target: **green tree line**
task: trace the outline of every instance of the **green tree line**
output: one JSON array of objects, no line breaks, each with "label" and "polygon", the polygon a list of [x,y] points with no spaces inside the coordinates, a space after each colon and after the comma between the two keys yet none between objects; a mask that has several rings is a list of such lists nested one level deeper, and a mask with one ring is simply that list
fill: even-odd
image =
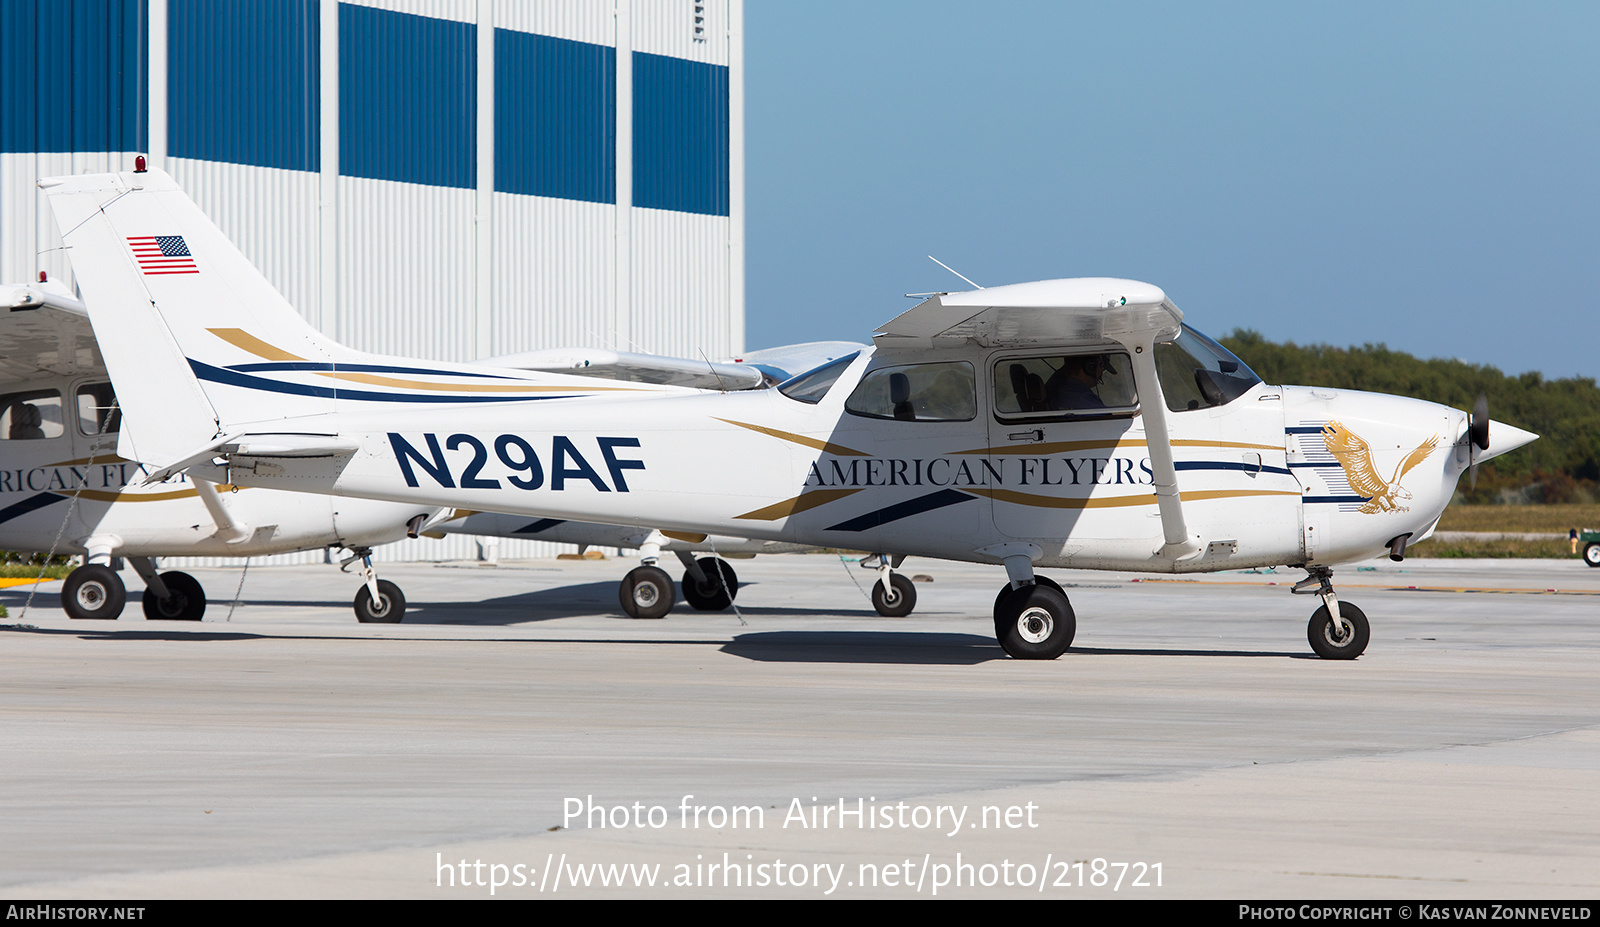
[{"label": "green tree line", "polygon": [[1481,466],[1476,490],[1468,490],[1466,478],[1461,481],[1461,501],[1475,503],[1510,502],[1587,502],[1600,500],[1600,389],[1593,378],[1547,379],[1535,371],[1510,377],[1493,367],[1445,359],[1422,359],[1380,344],[1347,347],[1271,343],[1254,330],[1238,329],[1220,340],[1268,383],[1353,389],[1409,396],[1469,411],[1480,392],[1487,396],[1491,418],[1540,434],[1537,441]]}]

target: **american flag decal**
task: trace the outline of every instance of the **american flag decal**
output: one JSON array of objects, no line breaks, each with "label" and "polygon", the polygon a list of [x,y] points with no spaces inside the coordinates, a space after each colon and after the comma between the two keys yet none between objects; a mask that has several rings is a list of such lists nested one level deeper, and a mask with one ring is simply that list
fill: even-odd
[{"label": "american flag decal", "polygon": [[129,237],[127,240],[142,271],[147,275],[198,273],[198,269],[183,237],[174,235],[170,236],[155,236]]}]

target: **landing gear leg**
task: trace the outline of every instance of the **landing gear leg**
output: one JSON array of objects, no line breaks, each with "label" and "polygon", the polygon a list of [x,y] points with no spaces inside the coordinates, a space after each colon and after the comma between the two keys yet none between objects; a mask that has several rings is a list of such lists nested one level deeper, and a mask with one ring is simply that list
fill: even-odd
[{"label": "landing gear leg", "polygon": [[363,563],[358,573],[364,583],[354,599],[353,606],[359,623],[401,623],[406,607],[405,599],[398,585],[385,580],[379,580],[372,565],[370,548],[352,548],[350,556],[341,561],[340,568],[342,572],[349,572],[348,567],[358,559]]},{"label": "landing gear leg", "polygon": [[[871,592],[872,603],[881,616],[894,618],[905,617],[913,611],[917,600],[917,593],[913,581],[902,573],[895,571],[904,563],[905,555],[890,556],[881,553],[874,555],[877,560],[876,567],[879,577]],[[873,568],[870,557],[861,561],[864,567]]]},{"label": "landing gear leg", "polygon": [[177,571],[158,573],[154,561],[147,557],[129,557],[128,561],[147,586],[142,598],[141,605],[147,620],[174,620],[201,621],[208,603],[201,584],[188,574]]},{"label": "landing gear leg", "polygon": [[1364,652],[1370,638],[1370,628],[1366,617],[1360,609],[1347,602],[1341,603],[1336,596],[1331,581],[1332,570],[1326,567],[1307,567],[1309,576],[1292,587],[1292,592],[1299,594],[1317,594],[1323,599],[1323,605],[1314,612],[1308,624],[1308,642],[1320,658],[1333,660],[1353,660]]},{"label": "landing gear leg", "polygon": [[1025,556],[1006,557],[1005,564],[1011,581],[997,600],[994,615],[997,640],[1008,655],[1018,659],[1056,659],[1070,647],[1076,631],[1075,615],[1066,594],[1054,583],[1033,574],[1031,560]]}]

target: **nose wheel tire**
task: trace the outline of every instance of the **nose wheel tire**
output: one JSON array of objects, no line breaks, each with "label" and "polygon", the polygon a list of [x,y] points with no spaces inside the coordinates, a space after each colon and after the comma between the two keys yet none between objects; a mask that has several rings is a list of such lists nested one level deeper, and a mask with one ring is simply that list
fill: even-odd
[{"label": "nose wheel tire", "polygon": [[125,604],[126,588],[116,572],[105,566],[96,564],[88,564],[72,571],[65,580],[60,595],[62,607],[70,618],[107,620],[116,619],[120,614]]},{"label": "nose wheel tire", "polygon": [[1584,562],[1590,567],[1600,567],[1600,542],[1592,542],[1584,546],[1582,553]]},{"label": "nose wheel tire", "polygon": [[619,599],[622,609],[631,619],[659,619],[669,613],[675,602],[674,585],[669,575],[662,569],[652,566],[641,566],[632,570],[624,577],[619,590]]},{"label": "nose wheel tire", "polygon": [[142,596],[141,607],[148,620],[172,620],[201,621],[206,608],[207,600],[201,584],[190,575],[179,571],[169,571],[159,575],[167,587],[170,596],[161,600],[148,588]]},{"label": "nose wheel tire", "polygon": [[1369,642],[1370,630],[1367,618],[1361,610],[1346,602],[1339,602],[1341,625],[1336,629],[1326,606],[1320,607],[1311,617],[1308,627],[1308,642],[1320,658],[1331,660],[1353,660],[1365,650]]},{"label": "nose wheel tire", "polygon": [[726,561],[711,556],[697,560],[697,565],[708,579],[705,583],[696,582],[691,573],[686,571],[682,580],[683,598],[695,609],[705,611],[720,611],[729,607],[737,594],[738,580],[733,568]]},{"label": "nose wheel tire", "polygon": [[401,623],[406,607],[406,601],[399,587],[390,581],[379,580],[377,584],[379,592],[379,600],[375,603],[368,588],[364,583],[359,590],[354,601],[354,609],[359,623]]},{"label": "nose wheel tire", "polygon": [[1070,647],[1076,631],[1075,615],[1066,596],[1051,585],[1037,584],[1012,589],[1002,599],[994,615],[997,640],[1009,656],[1018,659],[1055,660]]},{"label": "nose wheel tire", "polygon": [[[1035,584],[1049,587],[1059,592],[1065,597],[1065,590],[1055,581],[1043,575],[1035,574]],[[1013,588],[1008,583],[1000,588],[995,600],[994,607],[997,614],[1000,605]]]},{"label": "nose wheel tire", "polygon": [[875,609],[881,616],[894,618],[905,617],[913,611],[917,598],[916,588],[912,580],[898,572],[890,575],[890,585],[886,588],[882,579],[875,583],[871,593],[871,599]]}]

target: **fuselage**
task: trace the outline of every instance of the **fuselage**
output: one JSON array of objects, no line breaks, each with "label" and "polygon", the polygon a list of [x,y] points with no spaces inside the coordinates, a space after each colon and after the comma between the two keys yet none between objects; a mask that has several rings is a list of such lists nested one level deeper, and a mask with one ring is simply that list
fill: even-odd
[{"label": "fuselage", "polygon": [[1183,512],[1202,553],[1182,560],[1161,556],[1162,533],[1139,397],[1098,385],[1110,407],[1066,412],[1026,398],[1028,370],[1060,367],[1061,349],[984,350],[972,346],[904,354],[869,349],[841,365],[824,387],[723,394],[679,391],[626,399],[590,396],[554,401],[409,410],[404,415],[340,414],[302,422],[303,430],[360,442],[353,456],[255,459],[235,453],[228,466],[199,466],[195,475],[243,486],[280,487],[351,496],[983,562],[1001,561],[997,550],[1031,547],[1038,566],[1185,572],[1286,564],[1328,564],[1376,557],[1399,535],[1420,541],[1433,528],[1466,464],[1466,414],[1433,403],[1370,393],[1272,386],[1211,373],[1223,389],[1186,387],[1188,355],[1161,373]]}]

